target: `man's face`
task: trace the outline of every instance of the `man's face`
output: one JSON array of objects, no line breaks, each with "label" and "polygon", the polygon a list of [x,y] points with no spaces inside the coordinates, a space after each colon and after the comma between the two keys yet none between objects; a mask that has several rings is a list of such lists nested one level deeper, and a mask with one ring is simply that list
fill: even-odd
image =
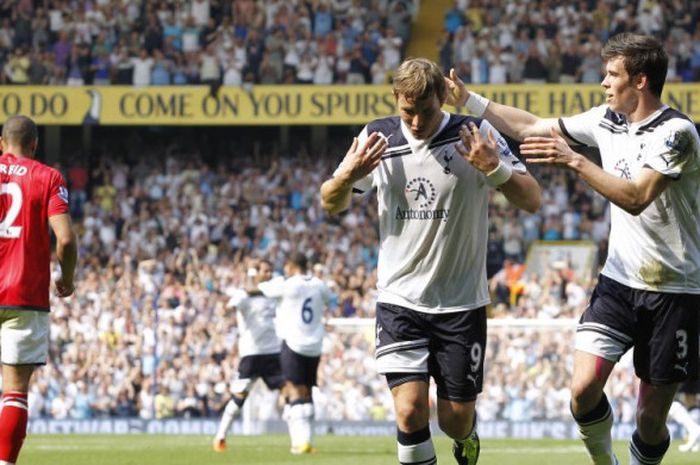
[{"label": "man's face", "polygon": [[403,94],[396,95],[399,114],[400,118],[410,130],[413,137],[420,140],[425,139],[433,135],[438,128],[442,120],[443,115],[441,111],[441,102],[437,95],[433,94],[430,98],[418,101],[406,98]]},{"label": "man's face", "polygon": [[269,281],[272,277],[272,269],[269,263],[265,262],[261,262],[258,266],[258,271],[256,277],[258,283]]},{"label": "man's face", "polygon": [[631,113],[636,109],[639,99],[635,85],[638,79],[632,79],[624,67],[624,57],[615,57],[606,62],[605,66],[606,70],[606,74],[601,84],[605,90],[606,102],[613,111],[627,115]]}]

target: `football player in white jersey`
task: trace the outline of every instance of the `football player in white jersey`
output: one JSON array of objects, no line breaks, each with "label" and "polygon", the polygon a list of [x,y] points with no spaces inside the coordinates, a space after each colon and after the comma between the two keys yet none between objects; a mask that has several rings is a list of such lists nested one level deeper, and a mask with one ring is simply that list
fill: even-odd
[{"label": "football player in white jersey", "polygon": [[323,315],[332,298],[332,293],[323,281],[316,277],[307,273],[307,256],[298,252],[291,255],[285,265],[285,278],[278,278],[258,284],[258,288],[266,297],[277,299],[278,334],[283,340],[280,358],[285,385],[284,389],[288,404],[286,415],[291,442],[291,453],[296,454],[311,453],[315,451],[312,444],[314,411],[312,389],[316,384],[317,374],[325,333]]},{"label": "football player in white jersey", "polygon": [[454,441],[453,452],[459,465],[474,465],[478,459],[480,446],[476,429],[475,401],[482,388],[484,351],[486,344],[486,306],[489,302],[485,270],[488,228],[488,199],[492,188],[499,188],[513,205],[531,212],[539,208],[541,201],[540,187],[510,150],[506,142],[485,120],[442,112],[441,107],[446,98],[447,86],[438,66],[429,60],[418,58],[405,61],[395,73],[392,86],[400,116],[374,120],[363,129],[334,174],[321,188],[322,205],[330,214],[348,209],[352,191],[362,192],[377,188],[380,231],[376,333],[376,358],[378,371],[385,375],[393,396],[397,422],[397,447],[399,463],[429,465],[437,462],[429,427],[429,380],[432,375],[437,386],[439,426]]},{"label": "football player in white jersey", "polygon": [[[218,452],[223,452],[226,447],[226,436],[232,423],[242,407],[254,382],[259,378],[263,379],[269,389],[280,389],[284,385],[280,363],[281,341],[275,330],[276,300],[260,295],[251,295],[242,289],[236,289],[229,301],[229,307],[235,308],[237,312],[239,355],[240,359],[235,380],[231,384],[232,397],[227,403],[221,418],[219,427],[213,442],[213,449]],[[253,279],[256,284],[272,279],[272,264],[261,259],[252,270],[254,271]]]},{"label": "football player in white jersey", "polygon": [[[581,317],[576,336],[571,411],[594,464],[618,464],[612,451],[611,434],[613,416],[603,389],[614,365],[633,346],[636,375],[641,379],[635,429],[629,445],[631,465],[660,463],[669,445],[669,435],[666,423],[668,411],[680,382],[698,377],[698,314],[700,306],[700,140],[695,126],[687,116],[663,104],[660,99],[667,72],[668,58],[660,41],[652,37],[624,32],[611,38],[601,50],[607,72],[601,84],[605,93],[605,103],[581,114],[557,119],[543,119],[522,110],[492,102],[479,95],[467,91],[452,71],[448,82],[451,98],[492,122],[499,130],[524,143],[519,147],[529,162],[548,164],[569,169],[611,202],[611,226],[608,256],[587,309]],[[598,166],[573,150],[568,144],[599,147],[603,167]]]}]

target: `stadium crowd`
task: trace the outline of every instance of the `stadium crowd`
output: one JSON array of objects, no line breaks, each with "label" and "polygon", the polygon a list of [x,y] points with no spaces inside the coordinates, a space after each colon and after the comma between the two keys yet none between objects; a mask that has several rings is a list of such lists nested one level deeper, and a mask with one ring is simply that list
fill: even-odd
[{"label": "stadium crowd", "polygon": [[446,70],[454,66],[465,82],[482,84],[525,83],[600,83],[603,77],[600,53],[603,43],[612,35],[622,32],[637,32],[656,36],[665,41],[665,48],[669,54],[668,81],[698,82],[700,76],[700,4],[690,0],[657,1],[653,0],[587,0],[575,2],[549,1],[513,1],[505,2],[466,0],[455,0],[454,5],[444,16],[444,35],[438,43],[441,66]]},{"label": "stadium crowd", "polygon": [[[117,84],[141,86],[199,84],[219,85],[315,83],[384,84],[403,58],[417,4],[416,0],[263,0],[195,0],[146,2],[142,0],[6,0],[0,7],[0,82],[16,84],[97,85]],[[633,30],[662,37],[670,56],[668,81],[696,81],[700,79],[700,6],[691,0],[655,1],[590,0],[581,2],[457,0],[444,16],[444,35],[438,43],[440,62],[445,71],[454,66],[463,80],[469,83],[517,83],[572,82],[599,83],[602,78],[600,48],[611,34]]]},{"label": "stadium crowd", "polygon": [[385,83],[388,71],[398,65],[409,37],[411,21],[415,8],[413,0],[332,0],[320,1],[187,0],[183,1],[105,0],[22,0],[0,2],[0,61],[3,81],[16,84],[97,85],[115,84],[139,86],[181,84],[240,85],[246,83],[276,84],[281,83]]},{"label": "stadium crowd", "polygon": [[[226,307],[231,292],[244,281],[250,258],[268,257],[280,274],[288,252],[303,249],[312,260],[314,273],[329,283],[337,295],[328,316],[373,318],[376,295],[377,225],[376,208],[365,208],[374,197],[360,198],[345,215],[326,218],[319,204],[318,187],[335,166],[343,142],[312,159],[303,147],[288,157],[263,148],[257,156],[245,148],[211,164],[182,137],[166,145],[134,133],[126,139],[106,141],[89,168],[78,159],[61,168],[70,184],[73,214],[79,231],[81,260],[75,297],[52,300],[52,344],[49,364],[37,372],[29,402],[32,417],[89,418],[108,416],[139,416],[143,418],[214,417],[223,406],[237,361],[235,312]],[[608,230],[605,203],[565,173],[540,168],[535,174],[545,188],[545,206],[533,216],[508,208],[498,192],[492,197],[489,266],[494,303],[492,318],[574,318],[583,310],[591,284],[556,266],[539,275],[521,273],[528,244],[535,240],[590,239],[603,244]],[[567,418],[563,371],[570,369],[570,339],[557,332],[534,332],[526,336],[492,331],[485,389],[483,414],[519,419],[540,415],[550,418]],[[383,380],[374,370],[372,326],[360,326],[349,332],[332,328],[325,345],[315,400],[319,419],[379,419],[391,416],[391,398]],[[546,411],[533,404],[547,398]],[[265,409],[265,415],[278,415],[275,410]],[[620,380],[623,386],[631,384],[628,378]]]}]

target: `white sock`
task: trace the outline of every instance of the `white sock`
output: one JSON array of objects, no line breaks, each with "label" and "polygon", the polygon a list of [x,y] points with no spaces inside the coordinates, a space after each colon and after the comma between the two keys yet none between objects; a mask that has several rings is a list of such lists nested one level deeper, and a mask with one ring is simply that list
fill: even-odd
[{"label": "white sock", "polygon": [[428,425],[424,429],[410,433],[403,432],[397,428],[397,444],[398,460],[401,465],[408,465],[412,464],[419,465],[433,465],[437,464],[437,460],[430,432]]},{"label": "white sock", "polygon": [[699,429],[700,429],[700,425],[694,421],[689,412],[680,402],[674,401],[671,406],[668,414],[670,418],[683,426],[689,434],[690,433]]},{"label": "white sock", "polygon": [[398,452],[398,460],[403,465],[413,464],[430,465],[437,464],[434,448],[431,437],[429,439],[418,444],[408,445],[403,445],[397,442]]},{"label": "white sock", "polygon": [[236,403],[232,398],[227,404],[222,415],[217,433],[215,437],[218,440],[225,439],[229,429],[235,418],[240,409]]},{"label": "white sock", "polygon": [[301,404],[302,416],[300,423],[301,427],[300,436],[301,444],[312,444],[313,442],[314,407],[313,403],[310,402],[308,403]]},{"label": "white sock", "polygon": [[306,435],[305,426],[306,422],[304,416],[304,404],[296,404],[290,406],[287,422],[288,426],[291,444],[292,448],[301,446],[305,441]]},{"label": "white sock", "polygon": [[611,433],[613,422],[613,418],[612,411],[605,395],[603,395],[600,402],[593,411],[585,415],[574,418],[578,426],[579,437],[583,440],[584,444],[588,451],[594,465],[615,465],[615,461],[612,449],[612,440]]}]

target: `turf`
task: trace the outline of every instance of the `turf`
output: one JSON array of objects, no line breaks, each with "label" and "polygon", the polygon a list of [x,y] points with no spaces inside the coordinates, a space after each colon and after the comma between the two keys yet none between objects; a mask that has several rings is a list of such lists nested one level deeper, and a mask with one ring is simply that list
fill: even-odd
[{"label": "turf", "polygon": [[[348,437],[328,436],[318,437],[316,441],[318,452],[313,455],[293,456],[288,453],[288,439],[285,435],[234,437],[229,439],[229,448],[223,453],[212,452],[210,438],[203,436],[163,436],[145,435],[113,436],[91,435],[33,435],[27,438],[18,463],[24,465],[208,465],[224,464],[231,465],[255,464],[278,465],[310,464],[337,465],[375,465],[396,464],[395,439],[390,437]],[[589,465],[581,442],[553,440],[482,440],[482,455],[478,465]],[[687,465],[700,463],[700,453],[681,454],[677,450],[678,442],[673,442],[663,465]],[[446,438],[435,438],[439,464],[455,464],[450,452],[450,443]],[[625,442],[617,442],[614,449],[623,464],[628,462]]]}]

